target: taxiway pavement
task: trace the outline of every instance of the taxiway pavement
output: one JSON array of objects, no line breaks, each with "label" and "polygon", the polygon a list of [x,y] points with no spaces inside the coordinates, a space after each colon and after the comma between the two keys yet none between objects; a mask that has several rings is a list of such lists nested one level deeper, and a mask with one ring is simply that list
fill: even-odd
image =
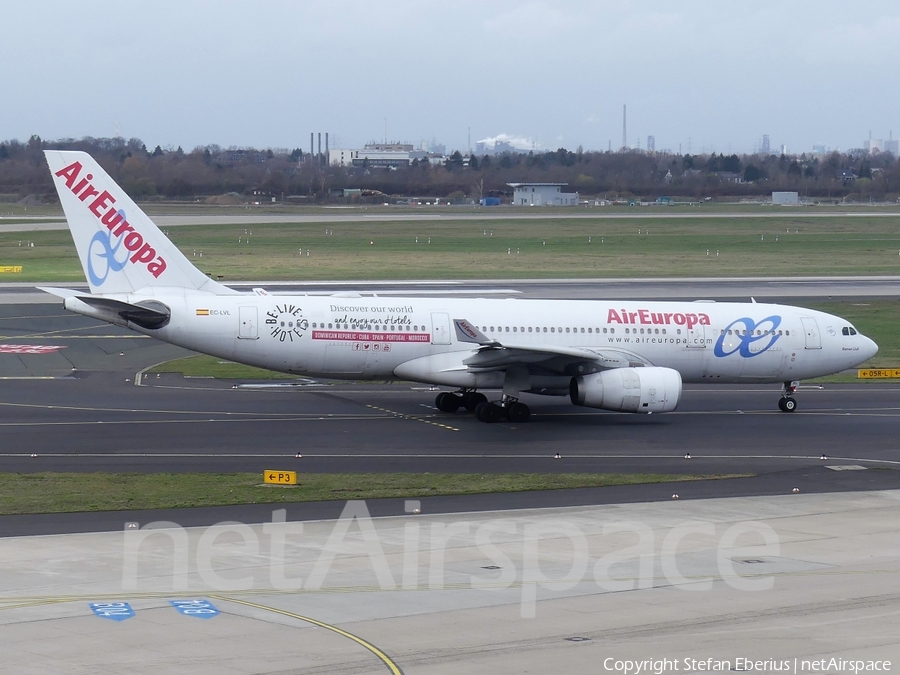
[{"label": "taxiway pavement", "polygon": [[0,539],[0,642],[4,672],[78,675],[98,672],[285,675],[291,673],[378,673],[440,675],[461,673],[625,673],[625,662],[669,660],[647,671],[670,675],[704,671],[825,674],[854,671],[828,664],[850,661],[891,674],[900,660],[900,595],[897,591],[900,490],[875,492],[673,501],[658,503],[368,518],[361,504],[349,505],[344,520],[254,525],[227,522],[211,528],[180,528],[171,523],[139,523],[140,528],[93,534]]}]

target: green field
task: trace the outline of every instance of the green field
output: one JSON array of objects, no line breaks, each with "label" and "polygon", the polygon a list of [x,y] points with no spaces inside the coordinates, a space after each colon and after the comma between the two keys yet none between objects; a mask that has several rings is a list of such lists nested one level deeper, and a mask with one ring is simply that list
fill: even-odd
[{"label": "green field", "polygon": [[[829,218],[804,217],[803,213],[787,213],[771,218],[726,218],[686,219],[645,218],[555,219],[416,220],[343,223],[187,226],[168,229],[172,239],[201,270],[224,281],[267,280],[536,278],[800,276],[881,274],[900,274],[900,216],[876,218],[853,217]],[[80,281],[84,278],[68,231],[0,233],[0,265],[23,265],[23,274],[5,275],[2,280],[36,282]],[[18,244],[33,240],[34,248]]]},{"label": "green field", "polygon": [[30,474],[0,473],[0,515],[178,508],[265,503],[278,504],[282,503],[356,499],[403,498],[627,485],[747,477],[753,474],[694,475],[672,474],[422,474],[400,473],[370,474],[300,474],[297,487],[266,486],[262,482],[262,471],[266,468],[261,466],[259,473],[159,473],[149,474],[127,473],[36,473]]}]

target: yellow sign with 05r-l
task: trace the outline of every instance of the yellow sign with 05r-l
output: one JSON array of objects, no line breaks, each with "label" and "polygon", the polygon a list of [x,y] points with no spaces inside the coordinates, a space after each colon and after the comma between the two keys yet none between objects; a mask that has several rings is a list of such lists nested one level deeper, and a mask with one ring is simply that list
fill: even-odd
[{"label": "yellow sign with 05r-l", "polygon": [[890,369],[858,369],[858,379],[891,379],[900,378],[900,369],[896,368]]},{"label": "yellow sign with 05r-l", "polygon": [[264,482],[268,484],[293,485],[297,485],[297,472],[293,471],[286,471],[266,470],[264,473]]}]

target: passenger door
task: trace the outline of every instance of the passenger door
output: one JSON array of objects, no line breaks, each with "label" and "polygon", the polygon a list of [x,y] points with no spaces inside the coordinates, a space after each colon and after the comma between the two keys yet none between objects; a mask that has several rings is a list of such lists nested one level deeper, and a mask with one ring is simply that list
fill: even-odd
[{"label": "passenger door", "polygon": [[238,339],[258,339],[258,322],[257,307],[253,306],[239,306],[239,328]]},{"label": "passenger door", "polygon": [[805,332],[805,349],[821,349],[821,338],[816,320],[812,317],[801,317],[801,321]]}]

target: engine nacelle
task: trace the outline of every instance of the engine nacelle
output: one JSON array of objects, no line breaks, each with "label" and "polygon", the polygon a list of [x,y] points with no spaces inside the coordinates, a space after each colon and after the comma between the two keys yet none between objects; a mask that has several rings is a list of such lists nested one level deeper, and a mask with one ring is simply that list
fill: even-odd
[{"label": "engine nacelle", "polygon": [[657,413],[674,411],[677,406],[682,392],[682,380],[679,372],[670,368],[658,367],[642,367],[638,368],[618,368],[582,376],[573,377],[570,383],[570,398],[573,404],[589,407],[622,412],[639,413]]}]

